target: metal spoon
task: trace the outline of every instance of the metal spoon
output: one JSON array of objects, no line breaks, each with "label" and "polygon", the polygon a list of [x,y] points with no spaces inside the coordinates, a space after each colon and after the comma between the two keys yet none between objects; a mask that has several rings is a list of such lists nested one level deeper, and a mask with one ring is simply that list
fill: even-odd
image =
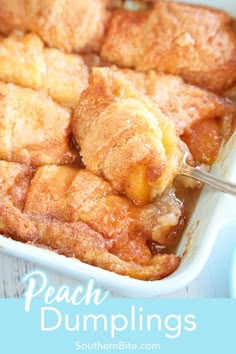
[{"label": "metal spoon", "polygon": [[187,161],[188,154],[186,153],[183,160],[182,168],[180,172],[181,175],[193,178],[209,185],[214,188],[226,193],[236,196],[236,184],[215,177],[209,173],[203,171],[198,167],[193,167],[187,164],[186,159]]}]

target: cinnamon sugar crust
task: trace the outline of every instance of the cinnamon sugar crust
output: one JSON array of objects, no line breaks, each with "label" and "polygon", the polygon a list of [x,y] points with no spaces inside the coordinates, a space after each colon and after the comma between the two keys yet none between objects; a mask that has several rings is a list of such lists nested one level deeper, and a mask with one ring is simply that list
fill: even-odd
[{"label": "cinnamon sugar crust", "polygon": [[12,84],[7,84],[0,82],[0,149],[0,158],[9,161],[18,162],[30,165],[39,165],[55,163],[62,164],[72,162],[75,157],[75,154],[70,147],[69,141],[70,129],[70,111],[61,107],[44,94],[27,88],[22,88]]},{"label": "cinnamon sugar crust", "polygon": [[180,141],[177,136],[172,122],[146,97],[138,92],[134,87],[123,75],[108,68],[96,68],[91,75],[88,88],[82,93],[80,101],[74,112],[73,123],[73,131],[76,141],[80,145],[82,158],[86,167],[96,174],[105,177],[116,191],[125,193],[134,201],[139,204],[144,204],[154,199],[157,194],[161,194],[167,186],[171,184],[177,171],[182,154],[179,148]]},{"label": "cinnamon sugar crust", "polygon": [[[144,11],[136,11],[120,10],[113,12],[101,53],[104,59],[123,67],[128,66],[140,71],[155,69],[163,72],[182,76],[186,81],[215,92],[221,93],[235,85],[236,79],[236,34],[232,26],[233,21],[229,15],[222,11],[200,6],[157,0],[152,9]],[[126,38],[127,28],[131,34]]]},{"label": "cinnamon sugar crust", "polygon": [[155,71],[139,72],[129,69],[119,69],[113,66],[113,70],[121,70],[125,77],[131,81],[137,89],[150,97],[158,106],[173,122],[177,133],[181,135],[192,126],[195,122],[199,122],[207,119],[214,119],[216,118],[222,121],[227,120],[232,121],[236,113],[236,107],[235,103],[228,99],[219,96],[211,92],[194,85],[188,84],[179,76],[161,73]]},{"label": "cinnamon sugar crust", "polygon": [[7,37],[0,39],[0,80],[13,83],[21,86],[44,91],[57,102],[65,106],[72,107],[76,104],[79,99],[81,92],[86,88],[88,80],[88,68],[81,56],[74,54],[66,54],[56,49],[46,48],[40,38],[36,35],[31,33],[24,35],[16,33]]},{"label": "cinnamon sugar crust", "polygon": [[75,257],[86,263],[117,273],[121,275],[127,276],[142,280],[155,280],[160,279],[170,274],[178,267],[180,260],[181,259],[173,255],[164,254],[153,256],[146,266],[138,264],[133,261],[126,261],[113,254],[108,251],[107,241],[94,231],[89,228],[85,223],[65,223],[57,220],[47,219],[36,216],[31,216],[32,220],[35,224],[39,232],[41,242],[60,253],[70,257]]},{"label": "cinnamon sugar crust", "polygon": [[1,10],[0,15],[0,32],[7,34],[14,30],[31,31],[39,35],[48,46],[56,48],[68,52],[76,51],[76,52],[89,50],[98,51],[101,45],[109,15],[109,11],[106,10],[107,0],[92,0],[88,1],[80,0],[38,0],[34,1],[20,0],[10,0],[12,1],[0,0],[0,6]]},{"label": "cinnamon sugar crust", "polygon": [[[173,205],[171,210],[158,208],[155,204],[149,206],[149,209],[144,210],[135,206],[132,202],[125,198],[114,194],[109,184],[86,170],[78,170],[63,166],[43,166],[38,169],[31,184],[23,214],[36,226],[40,236],[38,242],[43,244],[65,255],[79,258],[81,261],[113,271],[119,274],[132,276],[139,279],[159,279],[173,271],[179,263],[179,258],[169,254],[161,254],[153,256],[146,242],[152,233],[150,226],[150,221],[155,219],[162,214],[166,213],[166,231],[173,231],[173,213],[174,207],[178,214],[182,207],[181,203]],[[176,215],[174,224],[178,223],[179,216]],[[165,233],[168,245],[172,244]],[[163,243],[165,239],[164,233],[162,233]],[[168,228],[168,218],[170,219]]]},{"label": "cinnamon sugar crust", "polygon": [[[63,166],[52,166],[39,167],[31,183],[29,192],[27,196],[24,212],[31,215],[40,215],[51,218],[55,218],[62,221],[71,222],[83,221],[106,238],[112,241],[112,245],[117,249],[128,244],[132,239],[134,244],[141,235],[145,244],[147,239],[157,241],[166,246],[172,246],[176,243],[176,239],[171,240],[169,237],[174,227],[178,225],[181,216],[183,212],[183,203],[178,200],[175,195],[173,190],[168,190],[154,202],[144,207],[138,207],[127,198],[119,195],[114,192],[108,182],[86,170]],[[140,239],[138,242],[140,246]]]},{"label": "cinnamon sugar crust", "polygon": [[29,217],[23,215],[22,212],[28,192],[31,180],[33,176],[33,171],[31,167],[25,166],[17,163],[2,161],[0,161],[0,231],[9,236],[13,236],[17,235],[22,241],[34,241],[38,238],[38,234],[37,230],[33,224],[28,218]]}]

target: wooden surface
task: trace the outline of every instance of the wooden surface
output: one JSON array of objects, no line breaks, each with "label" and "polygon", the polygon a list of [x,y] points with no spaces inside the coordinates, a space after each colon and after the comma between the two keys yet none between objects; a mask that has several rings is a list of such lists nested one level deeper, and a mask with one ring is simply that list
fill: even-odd
[{"label": "wooden surface", "polygon": [[[226,234],[223,231],[218,237],[210,257],[205,267],[199,276],[190,284],[186,288],[182,289],[175,293],[167,294],[161,297],[178,298],[225,298],[229,297],[229,279],[230,267],[233,250],[236,244],[236,235]],[[0,298],[21,297],[24,291],[24,287],[21,283],[21,277],[28,271],[39,267],[37,264],[32,263],[0,253]],[[49,277],[51,285],[58,286],[62,284],[66,284],[71,286],[75,286],[79,284],[78,280],[73,279],[58,273],[40,267],[40,268],[46,271]],[[113,297],[119,297],[119,294],[112,294]]]}]

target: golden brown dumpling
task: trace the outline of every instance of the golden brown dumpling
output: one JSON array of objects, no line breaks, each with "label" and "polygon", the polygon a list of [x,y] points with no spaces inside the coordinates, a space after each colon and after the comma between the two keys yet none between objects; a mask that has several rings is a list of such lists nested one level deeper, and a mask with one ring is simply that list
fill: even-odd
[{"label": "golden brown dumpling", "polygon": [[101,53],[103,58],[120,66],[134,68],[140,71],[144,71],[152,69],[181,76],[188,82],[192,83],[216,92],[221,93],[235,85],[236,79],[236,34],[232,27],[232,20],[229,15],[222,11],[199,6],[167,1],[157,0],[152,9],[144,11],[133,11],[123,10],[115,11],[112,15]]},{"label": "golden brown dumpling", "polygon": [[91,76],[88,88],[82,93],[80,101],[75,110],[73,121],[73,132],[76,140],[81,149],[81,154],[83,161],[87,168],[96,174],[105,177],[116,191],[124,193],[138,204],[145,204],[154,199],[156,195],[160,194],[172,183],[175,176],[178,172],[179,164],[182,154],[180,150],[180,141],[177,136],[172,122],[145,96],[139,93],[134,87],[123,75],[108,68],[95,68]]},{"label": "golden brown dumpling", "polygon": [[139,72],[129,69],[118,69],[113,66],[113,70],[121,70],[125,77],[130,80],[139,91],[149,96],[158,106],[174,123],[177,132],[180,136],[187,130],[197,121],[200,125],[202,120],[214,120],[216,117],[222,125],[226,121],[230,122],[236,114],[236,104],[229,100],[196,86],[185,83],[183,79],[179,76],[161,73],[155,71]]},{"label": "golden brown dumpling", "polygon": [[22,0],[13,0],[9,1],[5,0],[0,0],[0,32],[5,34],[9,33],[13,30],[31,31],[36,33],[46,42],[48,46],[60,49],[68,52],[86,50],[93,50],[97,51],[100,47],[104,34],[108,17],[108,13],[106,9],[107,0],[91,0],[87,1],[81,0],[38,0],[34,1]]},{"label": "golden brown dumpling", "polygon": [[44,94],[28,88],[24,88],[11,84],[0,83],[0,159],[27,164],[36,166],[46,164],[62,164],[71,162],[75,159],[75,154],[71,148],[69,140],[71,112],[57,104]]},{"label": "golden brown dumpling", "polygon": [[147,239],[156,241],[165,246],[173,246],[176,242],[176,238],[171,238],[171,233],[180,221],[183,213],[183,203],[178,200],[175,195],[173,190],[167,190],[158,198],[154,202],[142,207],[135,206],[128,198],[116,194],[112,189],[109,183],[105,181],[101,178],[86,170],[63,166],[50,165],[38,168],[34,177],[31,183],[24,210],[27,214],[40,215],[57,219],[62,221],[71,222],[83,221],[106,238],[112,241],[112,245],[117,249],[127,244],[131,239],[134,244],[140,235],[145,243]]},{"label": "golden brown dumpling", "polygon": [[81,56],[74,54],[66,54],[56,49],[45,48],[40,38],[34,34],[28,34],[24,35],[18,34],[11,34],[10,36],[0,39],[0,80],[13,83],[21,86],[43,91],[50,95],[54,100],[63,105],[73,107],[79,99],[81,92],[86,88],[88,79],[88,69]]}]

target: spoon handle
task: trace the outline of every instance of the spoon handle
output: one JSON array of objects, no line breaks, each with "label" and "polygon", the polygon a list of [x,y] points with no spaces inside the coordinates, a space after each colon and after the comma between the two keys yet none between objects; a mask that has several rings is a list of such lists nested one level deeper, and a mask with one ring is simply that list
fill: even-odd
[{"label": "spoon handle", "polygon": [[182,169],[180,173],[185,176],[193,178],[205,183],[223,192],[236,196],[236,184],[220,179],[206,172],[199,169],[199,167],[194,167],[187,165],[189,164],[184,163]]}]

